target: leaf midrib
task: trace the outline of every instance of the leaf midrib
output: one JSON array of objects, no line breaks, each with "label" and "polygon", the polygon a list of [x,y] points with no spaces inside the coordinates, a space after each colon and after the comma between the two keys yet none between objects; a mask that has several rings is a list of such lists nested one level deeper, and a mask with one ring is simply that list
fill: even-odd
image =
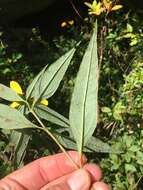
[{"label": "leaf midrib", "polygon": [[[40,97],[39,100],[48,88],[54,79],[54,78],[59,71],[63,66],[65,63],[69,58],[70,56],[71,58],[71,54],[72,55],[74,51],[72,51],[69,56],[65,59],[62,65],[60,65],[60,66],[53,76],[52,77],[49,82],[47,86],[45,86],[45,87],[41,93],[40,92]],[[42,77],[41,79],[40,83],[42,81]],[[40,89],[41,84],[39,87]],[[46,71],[45,70],[45,72],[46,72]],[[48,96],[48,98],[49,98],[49,97]],[[37,101],[38,101],[38,100],[37,99]]]},{"label": "leaf midrib", "polygon": [[91,46],[92,50],[90,56],[90,62],[88,72],[86,85],[85,92],[83,107],[83,111],[82,126],[83,124],[81,135],[81,141],[82,143],[81,144],[80,151],[78,152],[82,153],[83,148],[84,144],[84,140],[83,136],[84,138],[85,124],[85,114],[86,108],[85,110],[86,105],[87,95],[88,90],[88,86],[90,75],[91,68],[92,62],[92,57],[93,51],[94,47],[93,49],[95,38],[96,40],[96,36],[97,34],[92,38],[94,38],[92,43]]}]

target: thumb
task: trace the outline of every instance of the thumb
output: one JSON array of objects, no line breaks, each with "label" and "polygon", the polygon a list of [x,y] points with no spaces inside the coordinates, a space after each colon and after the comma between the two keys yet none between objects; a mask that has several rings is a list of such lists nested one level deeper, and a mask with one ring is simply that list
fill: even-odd
[{"label": "thumb", "polygon": [[54,183],[50,185],[49,183],[46,187],[45,187],[40,190],[89,190],[90,186],[91,186],[91,182],[89,174],[85,170],[81,169],[78,170],[74,172],[70,175],[67,177],[62,178],[62,182],[61,179],[58,183],[54,184]]}]

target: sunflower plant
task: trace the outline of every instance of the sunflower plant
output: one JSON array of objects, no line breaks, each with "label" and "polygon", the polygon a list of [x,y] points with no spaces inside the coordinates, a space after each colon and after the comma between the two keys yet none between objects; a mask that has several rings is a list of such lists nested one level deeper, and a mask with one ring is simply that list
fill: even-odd
[{"label": "sunflower plant", "polygon": [[[97,124],[98,112],[98,84],[99,70],[98,66],[97,45],[97,22],[96,22],[89,44],[85,53],[83,57],[77,77],[71,100],[69,115],[69,119],[52,109],[48,105],[48,100],[56,91],[68,68],[75,53],[76,49],[79,45],[79,43],[73,48],[62,56],[50,66],[46,65],[38,75],[34,79],[31,84],[27,88],[25,94],[18,82],[14,81],[10,81],[10,88],[0,83],[0,98],[7,101],[9,102],[5,104],[0,103],[0,128],[14,131],[18,130],[18,133],[24,129],[27,130],[31,129],[44,131],[59,147],[75,165],[66,151],[66,149],[74,149],[79,151],[81,162],[81,168],[82,166],[82,161],[81,157],[83,152],[107,152],[111,151],[109,145],[94,137],[93,133]],[[49,129],[45,124],[44,120],[54,123],[54,124],[60,126],[55,129]],[[61,136],[63,131],[68,132],[68,135]],[[9,104],[10,101],[13,104]]]}]

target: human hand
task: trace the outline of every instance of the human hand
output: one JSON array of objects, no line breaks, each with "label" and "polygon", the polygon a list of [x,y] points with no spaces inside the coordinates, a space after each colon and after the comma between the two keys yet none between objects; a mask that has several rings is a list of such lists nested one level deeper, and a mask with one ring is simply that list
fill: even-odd
[{"label": "human hand", "polygon": [[[109,186],[103,182],[99,182],[99,181],[102,177],[102,173],[100,168],[96,165],[92,164],[86,164],[86,159],[87,158],[83,157],[83,162],[84,166],[83,169],[76,169],[72,162],[68,159],[64,153],[60,153],[55,155],[42,158],[39,159],[12,173],[4,178],[0,181],[0,190],[91,190],[89,189],[96,190],[109,190]],[[74,151],[69,151],[71,152],[68,152],[71,157],[78,166],[79,163],[79,157],[78,153]]]}]

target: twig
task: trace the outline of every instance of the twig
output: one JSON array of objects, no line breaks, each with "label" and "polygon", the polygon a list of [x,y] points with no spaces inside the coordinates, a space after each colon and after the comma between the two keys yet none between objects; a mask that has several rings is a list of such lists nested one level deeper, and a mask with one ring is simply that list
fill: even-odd
[{"label": "twig", "polygon": [[31,109],[30,110],[30,111],[32,114],[34,116],[41,126],[42,127],[38,127],[38,126],[35,128],[42,130],[43,131],[50,136],[53,140],[59,147],[62,151],[64,154],[65,152],[65,154],[69,160],[73,163],[76,169],[79,169],[79,167],[74,161],[64,148],[58,141],[55,137],[45,126],[34,111]]},{"label": "twig", "polygon": [[105,45],[104,41],[105,42],[104,38],[105,40],[105,38],[107,27],[105,26],[103,26],[100,33],[100,45],[99,58],[99,65],[98,63],[99,67],[98,65],[99,71],[99,77],[100,75],[101,67],[102,65],[103,57]]},{"label": "twig", "polygon": [[133,188],[130,189],[133,190],[137,187],[137,186],[140,181],[143,177],[143,175],[141,176],[140,177],[137,182],[133,187]]},{"label": "twig", "polygon": [[82,19],[83,19],[79,12],[75,6],[73,2],[73,0],[69,0],[69,1],[77,15]]},{"label": "twig", "polygon": [[105,27],[102,27],[100,34],[100,51],[99,55],[100,53],[99,58],[99,70],[100,70],[103,58],[103,31],[104,33],[103,28]]}]

